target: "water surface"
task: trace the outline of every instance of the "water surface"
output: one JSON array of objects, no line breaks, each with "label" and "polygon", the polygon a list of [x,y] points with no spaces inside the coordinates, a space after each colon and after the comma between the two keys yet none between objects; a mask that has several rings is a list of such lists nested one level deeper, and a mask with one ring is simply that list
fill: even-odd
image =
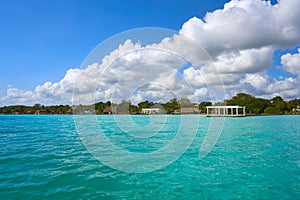
[{"label": "water surface", "polygon": [[[172,164],[154,172],[146,173],[127,173],[115,170],[102,164],[89,153],[83,145],[76,130],[72,116],[62,115],[0,115],[0,199],[143,199],[284,199],[298,199],[300,194],[300,116],[275,116],[232,118],[226,118],[222,133],[214,149],[204,159],[199,159],[199,150],[208,128],[210,118],[194,115],[195,120],[199,120],[199,126],[192,144],[182,156]],[[177,121],[180,117],[168,115],[167,120],[168,126],[157,135],[147,139],[130,137],[120,129],[112,116],[97,116],[103,130],[113,143],[133,152],[149,152],[157,150],[167,144],[169,140],[175,137],[178,125]],[[134,122],[146,125],[152,122],[148,116],[134,116]]]}]

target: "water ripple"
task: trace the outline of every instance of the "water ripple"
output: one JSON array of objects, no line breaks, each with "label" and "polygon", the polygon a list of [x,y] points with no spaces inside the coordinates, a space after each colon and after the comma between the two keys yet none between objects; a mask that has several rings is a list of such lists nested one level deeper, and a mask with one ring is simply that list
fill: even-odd
[{"label": "water ripple", "polygon": [[[129,174],[117,171],[103,165],[90,154],[82,144],[78,136],[71,116],[54,115],[44,116],[12,116],[6,115],[0,117],[0,199],[121,199],[258,199],[297,199],[300,195],[300,126],[300,118],[296,116],[280,116],[233,118],[226,119],[223,131],[215,148],[204,159],[198,159],[199,148],[208,129],[209,119],[201,116],[193,116],[201,118],[196,137],[187,151],[174,163],[160,170],[143,174]],[[125,134],[112,121],[112,116],[99,116],[107,135],[114,143],[132,151],[152,152],[165,145],[177,133],[173,125],[177,121],[167,121],[167,129],[162,129],[160,133],[146,140],[134,138]],[[135,116],[136,120],[142,123],[145,116]],[[148,118],[144,123],[150,123]]]}]

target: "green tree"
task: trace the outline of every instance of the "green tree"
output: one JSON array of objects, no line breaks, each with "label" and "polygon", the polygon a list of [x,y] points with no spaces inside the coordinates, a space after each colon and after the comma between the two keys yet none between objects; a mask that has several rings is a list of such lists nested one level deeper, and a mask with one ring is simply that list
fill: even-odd
[{"label": "green tree", "polygon": [[41,108],[41,104],[37,103],[35,105],[34,103],[33,110],[35,111],[39,111]]},{"label": "green tree", "polygon": [[97,102],[99,103],[95,103],[95,113],[98,114],[103,114],[103,110],[107,107],[107,104],[102,102]]},{"label": "green tree", "polygon": [[200,111],[202,112],[200,113],[206,113],[206,107],[208,106],[212,106],[212,103],[210,102],[201,102],[198,106]]},{"label": "green tree", "polygon": [[270,106],[270,101],[265,99],[260,98],[256,98],[248,94],[244,93],[239,93],[230,100],[227,101],[227,105],[237,105],[246,106],[246,112],[249,113],[260,114],[266,111],[265,110],[265,109]]},{"label": "green tree", "polygon": [[289,112],[293,111],[291,110],[300,106],[300,99],[293,99],[295,100],[290,100],[287,104],[287,109]]},{"label": "green tree", "polygon": [[255,101],[255,97],[252,96],[248,94],[244,93],[238,93],[237,95],[232,98],[232,99],[227,101],[227,104],[230,105],[235,105],[246,106],[246,112],[249,113],[254,113],[256,108],[255,106],[254,108],[253,102]]},{"label": "green tree", "polygon": [[264,111],[264,113],[269,114],[275,114],[276,113],[276,109],[272,106],[267,107]]},{"label": "green tree", "polygon": [[143,108],[150,108],[155,104],[153,102],[145,101],[138,103],[139,112],[141,112]]},{"label": "green tree", "polygon": [[170,114],[174,112],[175,110],[180,109],[180,106],[176,98],[171,99],[169,102],[168,102],[164,104],[161,105],[164,107],[164,108],[167,114]]},{"label": "green tree", "polygon": [[253,113],[258,114],[264,113],[265,109],[269,106],[270,106],[270,101],[265,99],[260,98],[256,98],[252,101],[251,105],[251,109]]},{"label": "green tree", "polygon": [[131,114],[135,114],[139,112],[139,110],[138,106],[130,104],[129,107],[129,113]]},{"label": "green tree", "polygon": [[105,105],[110,107],[112,105],[111,101],[107,101],[105,104],[107,104]]},{"label": "green tree", "polygon": [[287,111],[287,106],[286,102],[281,98],[283,97],[277,96],[275,97],[271,100],[271,101],[274,106],[275,110],[275,114],[284,114],[285,112],[286,109]]}]

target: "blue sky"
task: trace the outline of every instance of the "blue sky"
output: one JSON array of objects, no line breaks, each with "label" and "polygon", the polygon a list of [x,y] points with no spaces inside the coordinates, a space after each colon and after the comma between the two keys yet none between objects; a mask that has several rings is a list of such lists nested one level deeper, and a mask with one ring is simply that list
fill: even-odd
[{"label": "blue sky", "polygon": [[1,29],[0,34],[0,53],[1,57],[0,62],[0,81],[1,94],[6,91],[8,85],[28,90],[33,90],[37,84],[42,84],[47,81],[59,81],[64,75],[67,70],[72,67],[79,67],[82,61],[93,48],[104,40],[113,35],[130,29],[142,27],[162,27],[175,30],[179,30],[183,23],[190,18],[194,16],[203,17],[207,11],[212,11],[223,6],[226,1],[222,0],[205,1],[203,0],[171,1],[151,0],[145,1],[135,0],[125,1],[121,0],[103,1],[95,0],[81,1],[61,0],[42,1],[36,0],[22,1],[11,0],[13,1],[1,1],[0,12],[0,25]]},{"label": "blue sky", "polygon": [[[71,68],[78,68],[90,51],[101,42],[110,37],[120,32],[135,28],[144,27],[161,27],[171,29],[177,31],[181,30],[183,25],[195,16],[204,22],[206,13],[211,13],[218,9],[223,9],[225,4],[231,0],[189,0],[185,1],[177,0],[165,0],[167,1],[155,0],[140,1],[134,0],[128,1],[116,0],[106,1],[92,0],[84,1],[58,0],[48,1],[28,0],[30,1],[2,0],[0,3],[0,25],[1,29],[0,34],[0,97],[5,96],[8,88],[16,88],[26,91],[33,91],[38,85],[42,85],[48,81],[53,83],[58,82],[63,79],[67,71]],[[272,64],[263,76],[267,76],[268,82],[271,78],[282,79],[291,77],[297,79],[298,75],[291,73],[292,69],[288,70],[289,65],[284,69],[280,68],[281,62],[281,56],[288,53],[296,54],[300,44],[293,40],[293,44],[282,45],[272,44],[264,45],[273,47],[273,59]],[[268,93],[257,92],[257,91],[252,93],[264,95]],[[278,3],[272,0],[272,4]],[[285,2],[289,0],[282,0]]]}]

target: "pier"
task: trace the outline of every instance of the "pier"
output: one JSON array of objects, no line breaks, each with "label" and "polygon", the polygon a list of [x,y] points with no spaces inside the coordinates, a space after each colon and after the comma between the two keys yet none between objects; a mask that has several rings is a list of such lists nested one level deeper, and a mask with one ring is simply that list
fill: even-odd
[{"label": "pier", "polygon": [[245,106],[208,106],[206,107],[207,111],[207,116],[210,117],[242,117],[246,116]]},{"label": "pier", "polygon": [[142,110],[142,114],[163,114],[163,110],[160,108],[143,108]]}]

